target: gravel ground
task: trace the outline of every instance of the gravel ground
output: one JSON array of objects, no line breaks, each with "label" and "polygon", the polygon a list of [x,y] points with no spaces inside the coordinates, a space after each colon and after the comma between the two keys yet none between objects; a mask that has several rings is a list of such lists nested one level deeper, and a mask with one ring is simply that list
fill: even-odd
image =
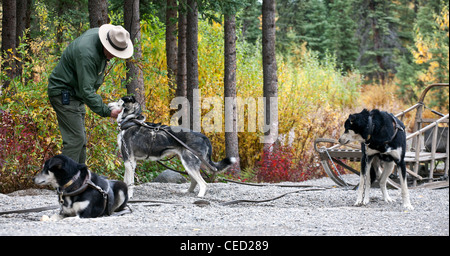
[{"label": "gravel ground", "polygon": [[[432,190],[428,189],[410,189],[411,204],[416,208],[410,212],[402,209],[400,191],[389,190],[391,196],[396,202],[389,204],[383,202],[380,189],[376,188],[371,189],[371,203],[366,207],[353,207],[356,196],[356,191],[335,188],[319,191],[308,191],[293,193],[274,201],[263,203],[243,203],[225,206],[220,205],[221,202],[239,199],[247,199],[260,200],[274,197],[301,188],[283,188],[274,186],[258,187],[227,183],[219,183],[209,184],[205,199],[211,204],[201,207],[193,203],[199,199],[193,194],[184,193],[190,184],[145,183],[135,188],[135,199],[146,199],[170,201],[180,204],[153,204],[147,203],[131,204],[132,213],[121,216],[107,217],[92,219],[68,218],[60,221],[40,221],[42,216],[56,214],[58,209],[35,213],[0,215],[0,236],[87,235],[98,235],[102,236],[119,235],[144,236],[267,236],[296,236],[300,235],[317,236],[449,236],[449,189]],[[25,190],[6,195],[0,193],[0,211],[48,206],[57,204],[57,198],[54,191],[44,190]],[[282,183],[286,184],[303,184],[319,186],[334,186],[329,177],[300,183]]]}]

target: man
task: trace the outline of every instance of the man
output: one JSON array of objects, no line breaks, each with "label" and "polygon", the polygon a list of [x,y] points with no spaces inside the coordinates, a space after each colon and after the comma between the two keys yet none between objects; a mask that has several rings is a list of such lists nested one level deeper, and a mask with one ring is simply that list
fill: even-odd
[{"label": "man", "polygon": [[133,46],[128,32],[123,27],[106,24],[98,28],[90,29],[72,42],[64,51],[59,62],[53,71],[49,78],[48,91],[49,100],[56,113],[59,127],[63,141],[63,146],[62,153],[79,163],[85,163],[86,155],[85,104],[94,112],[103,117],[110,117],[117,118],[120,111],[118,110],[111,111],[96,92],[103,82],[105,69],[108,61],[114,57],[125,59],[130,58],[133,54]]}]

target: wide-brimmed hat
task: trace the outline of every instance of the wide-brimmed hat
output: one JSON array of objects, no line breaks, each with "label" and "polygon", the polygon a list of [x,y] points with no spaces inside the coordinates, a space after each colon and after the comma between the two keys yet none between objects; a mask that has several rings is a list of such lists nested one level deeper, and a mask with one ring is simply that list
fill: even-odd
[{"label": "wide-brimmed hat", "polygon": [[129,32],[121,26],[117,26],[109,24],[103,24],[99,29],[99,37],[104,47],[112,54],[117,57],[122,59],[126,59],[130,58],[133,54],[134,48],[130,36]]}]

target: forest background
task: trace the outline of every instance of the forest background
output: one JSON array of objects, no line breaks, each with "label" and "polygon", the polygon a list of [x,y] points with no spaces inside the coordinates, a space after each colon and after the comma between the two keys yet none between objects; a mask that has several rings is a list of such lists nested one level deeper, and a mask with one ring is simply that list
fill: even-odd
[{"label": "forest background", "polygon": [[[226,174],[245,181],[279,182],[284,180],[298,181],[324,176],[311,143],[318,137],[338,137],[347,115],[365,108],[378,108],[395,113],[415,103],[424,87],[435,82],[449,82],[449,25],[448,2],[441,0],[403,0],[391,1],[369,0],[276,0],[276,48],[278,100],[278,146],[270,151],[263,150],[264,144],[260,143],[261,132],[238,132],[240,168]],[[5,20],[11,19],[7,10],[11,1],[3,0],[1,12],[2,20],[2,42],[0,102],[0,194],[33,186],[31,179],[40,169],[46,159],[60,152],[62,145],[55,114],[47,98],[47,80],[66,46],[90,27],[95,27],[89,16],[92,2],[106,2],[108,23],[124,26],[127,4],[127,0],[92,1],[84,0],[17,0],[17,15],[26,8],[24,22],[17,22],[17,34],[14,40],[15,47],[3,47],[6,42]],[[232,12],[235,17],[236,47],[236,97],[256,99],[263,96],[262,15],[262,0],[198,1],[198,85],[202,98],[224,97],[224,16]],[[176,95],[175,79],[167,65],[166,42],[166,29],[177,20],[167,18],[173,4],[180,6],[182,1],[166,0],[139,0],[138,4],[140,40],[137,44],[143,54],[129,61],[114,59],[108,66],[103,85],[98,92],[107,104],[127,94],[129,63],[135,63],[143,75],[145,107],[144,114],[149,122],[169,124],[175,110],[170,108],[170,102]],[[116,140],[117,126],[114,120],[97,116],[87,108],[86,122],[88,166],[94,172],[116,179],[122,179],[124,170]],[[213,159],[217,161],[226,155],[225,132],[203,131],[213,143]],[[138,182],[150,182],[162,169],[153,162],[141,162],[136,169]],[[448,90],[434,93],[428,105],[439,111],[448,112]],[[215,108],[207,104],[201,109],[202,119]],[[245,109],[245,124],[249,124],[250,109]],[[179,169],[179,162],[173,160],[171,165]]]}]

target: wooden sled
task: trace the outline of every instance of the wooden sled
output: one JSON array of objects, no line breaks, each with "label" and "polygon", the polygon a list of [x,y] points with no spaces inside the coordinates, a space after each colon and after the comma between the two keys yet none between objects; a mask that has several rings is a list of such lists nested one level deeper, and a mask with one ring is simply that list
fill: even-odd
[{"label": "wooden sled", "polygon": [[[406,113],[416,110],[416,114],[414,122],[414,130],[411,134],[407,134],[407,150],[405,160],[407,167],[407,172],[412,183],[412,187],[421,187],[440,188],[449,186],[448,172],[449,166],[449,131],[448,127],[449,119],[449,114],[442,114],[433,110],[430,111],[440,117],[433,119],[423,117],[424,109],[427,108],[424,103],[425,96],[432,89],[450,88],[448,83],[439,83],[437,84],[432,84],[425,89],[419,99],[418,103],[411,107],[395,115],[402,121]],[[350,166],[347,161],[356,162],[360,162],[362,155],[360,145],[340,145],[335,139],[319,138],[314,141],[314,147],[320,158],[320,161],[326,173],[334,182],[340,186],[354,186],[357,184],[350,184],[344,180],[341,172],[339,171],[338,166],[355,174],[359,175],[360,171]],[[400,188],[399,183],[395,181],[394,174],[388,180],[388,185],[398,189]],[[437,171],[437,165],[441,166],[444,164],[443,170]]]}]

